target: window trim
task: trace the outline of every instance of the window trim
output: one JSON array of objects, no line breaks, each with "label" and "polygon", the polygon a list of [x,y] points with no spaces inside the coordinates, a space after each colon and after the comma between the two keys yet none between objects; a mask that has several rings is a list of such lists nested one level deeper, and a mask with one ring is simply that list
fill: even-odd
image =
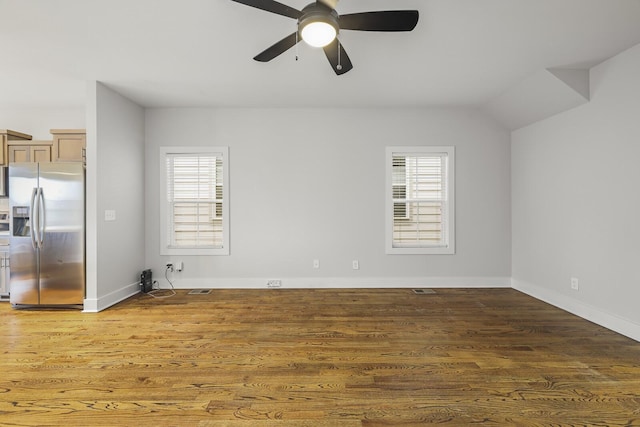
[{"label": "window trim", "polygon": [[[385,162],[385,254],[439,254],[448,255],[455,254],[455,146],[390,146],[386,147]],[[393,170],[392,163],[394,155],[416,155],[443,154],[447,155],[447,188],[448,216],[446,220],[448,241],[446,246],[414,247],[394,247],[393,237],[394,215],[393,188]]]},{"label": "window trim", "polygon": [[[159,192],[160,214],[160,255],[230,255],[229,243],[230,242],[229,233],[229,148],[225,146],[212,147],[184,146],[165,146],[160,148],[159,171],[160,194]],[[170,211],[166,196],[167,192],[167,183],[166,162],[167,156],[173,154],[217,154],[222,156],[222,174],[223,178],[222,193],[222,213],[223,243],[221,248],[177,248],[169,246],[170,237],[168,232],[169,218]]]}]

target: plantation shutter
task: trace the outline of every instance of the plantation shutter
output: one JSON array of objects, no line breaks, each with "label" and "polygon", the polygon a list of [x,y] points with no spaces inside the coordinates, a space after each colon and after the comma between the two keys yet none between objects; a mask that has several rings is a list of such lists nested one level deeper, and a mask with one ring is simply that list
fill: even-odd
[{"label": "plantation shutter", "polygon": [[174,154],[170,153],[166,155],[167,178],[167,197],[169,217],[168,226],[168,247],[173,248],[222,248],[224,240],[223,231],[223,163],[222,156],[215,153],[206,153]]},{"label": "plantation shutter", "polygon": [[449,243],[448,229],[449,207],[447,176],[448,153],[413,154],[395,153],[392,158],[393,237],[392,244],[394,248],[428,248],[447,247]]}]

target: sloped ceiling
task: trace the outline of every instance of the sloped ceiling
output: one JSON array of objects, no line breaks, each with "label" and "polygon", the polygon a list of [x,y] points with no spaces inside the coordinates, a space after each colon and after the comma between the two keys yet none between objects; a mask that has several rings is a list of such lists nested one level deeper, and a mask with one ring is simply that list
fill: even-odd
[{"label": "sloped ceiling", "polygon": [[[25,106],[60,107],[84,106],[86,80],[99,80],[145,107],[378,107],[456,105],[486,105],[531,76],[550,68],[585,69],[640,42],[640,0],[340,0],[339,13],[394,9],[418,9],[421,19],[413,33],[377,33],[344,31],[339,35],[354,64],[354,69],[340,78],[333,73],[321,51],[299,44],[297,62],[294,48],[269,63],[253,62],[252,57],[294,30],[296,21],[227,0],[1,0],[0,49],[4,58],[0,67],[0,109]],[[300,10],[309,0],[283,0],[287,4]]]},{"label": "sloped ceiling", "polygon": [[484,108],[507,129],[514,130],[586,103],[590,100],[589,69],[555,69],[551,68],[537,72],[511,87],[505,92],[485,104]]}]

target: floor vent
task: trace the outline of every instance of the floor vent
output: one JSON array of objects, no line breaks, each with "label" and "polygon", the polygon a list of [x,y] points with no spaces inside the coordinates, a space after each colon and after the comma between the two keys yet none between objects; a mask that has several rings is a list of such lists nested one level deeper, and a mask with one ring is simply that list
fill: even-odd
[{"label": "floor vent", "polygon": [[432,289],[414,289],[412,290],[414,294],[436,294],[436,292]]},{"label": "floor vent", "polygon": [[207,295],[211,293],[211,290],[209,289],[196,289],[194,290],[190,290],[192,291],[188,292],[188,295]]}]

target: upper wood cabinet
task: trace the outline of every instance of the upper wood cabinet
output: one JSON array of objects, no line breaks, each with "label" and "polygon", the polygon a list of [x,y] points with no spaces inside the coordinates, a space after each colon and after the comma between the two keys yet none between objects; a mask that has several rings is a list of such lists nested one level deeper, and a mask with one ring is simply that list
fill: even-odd
[{"label": "upper wood cabinet", "polygon": [[86,162],[86,129],[51,129],[50,132],[53,137],[53,142],[51,156],[53,162]]},{"label": "upper wood cabinet", "polygon": [[10,130],[0,129],[0,166],[8,164],[8,145],[10,141],[27,141],[32,140],[32,136],[27,134],[22,133]]},{"label": "upper wood cabinet", "polygon": [[8,163],[27,162],[51,162],[52,145],[52,141],[36,141],[20,142],[12,141],[8,146]]}]

